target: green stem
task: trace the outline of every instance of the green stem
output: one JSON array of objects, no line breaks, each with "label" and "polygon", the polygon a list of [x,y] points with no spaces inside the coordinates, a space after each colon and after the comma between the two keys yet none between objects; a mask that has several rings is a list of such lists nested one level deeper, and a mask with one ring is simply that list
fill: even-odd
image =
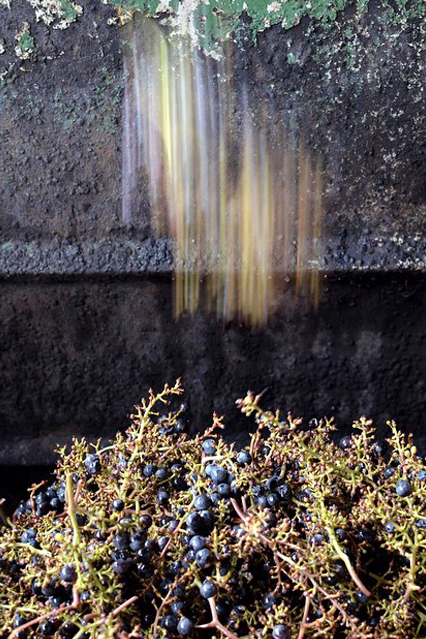
[{"label": "green stem", "polygon": [[66,477],[66,498],[67,510],[71,523],[73,530],[73,544],[75,548],[80,545],[81,539],[81,535],[77,520],[77,506],[74,497],[73,487],[72,480],[72,474],[68,473]]},{"label": "green stem", "polygon": [[349,557],[345,554],[339,545],[333,529],[329,527],[326,528],[329,537],[331,542],[336,552],[339,557],[344,563],[352,579],[361,591],[364,594],[368,597],[372,594],[364,585],[361,581],[356,572],[350,561]]},{"label": "green stem", "polygon": [[8,545],[8,549],[13,548],[25,548],[31,552],[35,554],[51,557],[51,553],[49,551],[37,548],[34,547],[29,544],[20,542],[16,542],[14,543],[9,543]]}]

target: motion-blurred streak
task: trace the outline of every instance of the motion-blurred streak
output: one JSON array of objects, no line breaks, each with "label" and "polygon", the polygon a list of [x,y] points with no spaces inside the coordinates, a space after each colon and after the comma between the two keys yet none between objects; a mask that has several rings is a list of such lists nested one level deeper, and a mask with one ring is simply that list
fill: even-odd
[{"label": "motion-blurred streak", "polygon": [[225,49],[222,59],[216,60],[203,56],[183,41],[170,40],[152,20],[139,19],[130,26],[128,51],[125,56],[126,83],[123,112],[123,222],[131,224],[138,181],[144,176],[148,183],[153,227],[155,234],[171,234],[175,244],[175,316],[180,316],[185,311],[193,312],[204,302],[207,309],[228,320],[236,318],[257,326],[265,324],[273,309],[285,275],[295,273],[297,293],[308,292],[316,305],[319,299],[318,255],[321,226],[322,196],[322,168],[302,143],[296,144],[287,133],[286,125],[265,101],[251,105],[246,86],[237,80],[232,68],[232,60]]}]

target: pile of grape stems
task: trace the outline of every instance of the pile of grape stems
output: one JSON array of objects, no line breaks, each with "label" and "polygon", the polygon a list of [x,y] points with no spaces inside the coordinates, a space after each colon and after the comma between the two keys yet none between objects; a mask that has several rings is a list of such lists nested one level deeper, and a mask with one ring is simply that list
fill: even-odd
[{"label": "pile of grape stems", "polygon": [[364,418],[353,424],[352,432],[339,440],[333,420],[303,421],[260,409],[260,397],[250,392],[237,404],[253,426],[249,445],[240,451],[222,439],[223,419],[214,414],[212,427],[194,436],[188,436],[180,381],[145,399],[136,408],[129,428],[108,442],[90,443],[74,439],[71,447],[59,449],[56,470],[50,480],[30,487],[28,500],[22,503],[0,532],[0,637],[22,639],[54,637],[65,639],[195,638],[352,639],[415,639],[426,636],[426,467],[411,438],[389,422],[389,436],[379,441],[371,422]]}]

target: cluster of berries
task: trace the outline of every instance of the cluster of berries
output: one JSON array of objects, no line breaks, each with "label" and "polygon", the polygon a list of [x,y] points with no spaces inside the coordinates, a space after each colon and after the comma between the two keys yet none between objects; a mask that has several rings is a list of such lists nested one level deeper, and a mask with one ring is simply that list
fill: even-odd
[{"label": "cluster of berries", "polygon": [[181,393],[179,384],[141,403],[129,429],[105,445],[75,440],[69,452],[61,449],[55,476],[50,485],[34,486],[0,536],[0,636],[28,639],[55,637],[62,639],[161,639],[217,637],[260,639],[322,638],[329,639],[396,639],[423,636],[423,589],[426,585],[426,520],[425,507],[426,469],[410,437],[406,438],[392,425],[389,440],[376,441],[374,428],[364,419],[354,425],[354,432],[334,444],[332,421],[312,421],[307,427],[287,416],[262,411],[252,393],[239,403],[244,414],[255,416],[257,427],[247,448],[237,451],[220,437],[221,421],[215,416],[212,428],[191,438],[183,432],[182,407],[165,413],[158,410]]}]

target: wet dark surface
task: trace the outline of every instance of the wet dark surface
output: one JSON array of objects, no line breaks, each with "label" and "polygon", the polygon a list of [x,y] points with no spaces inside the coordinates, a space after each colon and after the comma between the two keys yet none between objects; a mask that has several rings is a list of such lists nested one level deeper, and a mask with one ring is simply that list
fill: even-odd
[{"label": "wet dark surface", "polygon": [[279,408],[307,418],[334,415],[342,431],[363,413],[375,419],[381,431],[391,417],[403,428],[424,439],[424,416],[426,408],[426,278],[419,275],[390,274],[323,277],[320,305],[315,312],[303,298],[296,302],[291,284],[278,300],[276,313],[266,328],[257,330],[235,323],[226,324],[200,312],[174,321],[170,278],[83,279],[64,281],[8,281],[1,284],[0,331],[2,347],[0,354],[0,421],[2,437],[0,464],[51,464],[56,443],[69,441],[72,436],[109,437],[128,424],[132,408],[151,387],[159,391],[164,383],[181,377],[188,396],[188,420],[195,430],[210,426],[213,410],[226,415],[229,438],[245,439],[248,429],[247,420],[238,414],[234,402],[248,390],[265,391],[263,403],[266,408]]}]

